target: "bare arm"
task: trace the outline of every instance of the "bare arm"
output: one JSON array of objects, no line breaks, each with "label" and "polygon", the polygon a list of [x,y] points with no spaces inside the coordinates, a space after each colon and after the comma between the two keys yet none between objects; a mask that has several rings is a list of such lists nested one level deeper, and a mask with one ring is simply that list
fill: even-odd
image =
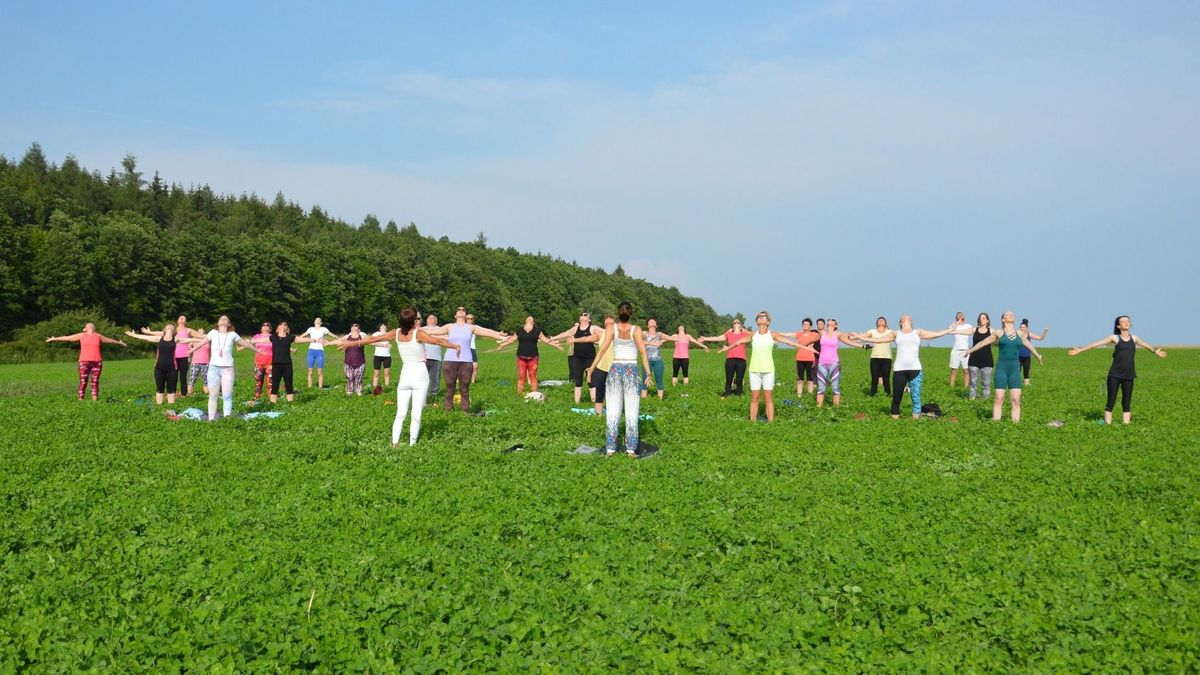
[{"label": "bare arm", "polygon": [[636,346],[641,356],[644,370],[646,376],[644,384],[648,386],[652,377],[652,372],[649,365],[649,362],[645,347],[642,331],[638,326],[632,329]]},{"label": "bare arm", "polygon": [[775,342],[789,345],[797,349],[803,349],[815,352],[815,351],[811,346],[803,345],[798,341],[782,332],[776,331],[772,331],[772,336]]},{"label": "bare arm", "polygon": [[1161,358],[1166,358],[1167,355],[1164,349],[1156,349],[1135,335],[1132,338],[1136,344],[1150,351]]},{"label": "bare arm", "polygon": [[574,323],[572,327],[558,334],[551,337],[552,340],[558,340],[566,338],[572,335],[578,328],[578,323]]},{"label": "bare arm", "polygon": [[738,340],[732,343],[730,343],[718,350],[720,354],[726,352],[731,348],[751,342],[753,335],[752,333],[745,337]]},{"label": "bare arm", "polygon": [[986,347],[997,341],[998,337],[996,331],[992,331],[988,337],[966,350],[965,355],[969,355],[974,352]]},{"label": "bare arm", "polygon": [[606,329],[602,336],[600,347],[599,347],[591,365],[587,370],[589,376],[601,359],[604,354],[612,343],[612,337],[615,333],[615,327],[611,333]]},{"label": "bare arm", "polygon": [[1045,339],[1049,329],[1045,327],[1040,335],[1036,334],[1030,333],[1025,336],[1030,340],[1036,340],[1040,341]]},{"label": "bare arm", "polygon": [[79,342],[84,333],[77,333],[69,336],[57,336],[59,337],[52,336],[47,338],[45,342]]},{"label": "bare arm", "polygon": [[508,337],[506,333],[476,325],[472,327],[473,335],[485,337],[497,340],[502,340]]},{"label": "bare arm", "polygon": [[398,329],[394,329],[394,330],[386,332],[380,335],[367,337],[361,341],[355,343],[358,344],[366,345],[389,341],[395,337]]},{"label": "bare arm", "polygon": [[188,353],[189,358],[198,350],[206,344],[210,344],[212,339],[206,337],[195,342],[191,348]]},{"label": "bare arm", "polygon": [[120,340],[109,338],[101,334],[98,334],[101,342],[105,344],[120,345],[118,346],[128,347],[127,344]]},{"label": "bare arm", "polygon": [[[544,332],[539,335],[539,341],[549,345],[554,348],[558,349],[559,351],[563,351],[563,347],[554,340],[550,339]],[[511,339],[516,340],[515,335]]]},{"label": "bare arm", "polygon": [[921,329],[916,329],[921,340],[931,340],[936,339],[951,333],[961,334],[952,327],[939,331],[932,331]]},{"label": "bare arm", "polygon": [[[134,339],[140,340],[153,343],[160,341],[160,336],[139,334],[132,331],[125,331],[125,335]],[[105,341],[103,337],[100,340]]]},{"label": "bare arm", "polygon": [[1095,348],[1099,348],[1113,343],[1116,338],[1116,335],[1111,335],[1083,347],[1074,348],[1068,351],[1068,356],[1073,356],[1078,354]]},{"label": "bare arm", "polygon": [[431,344],[444,347],[448,349],[454,349],[457,353],[461,353],[461,346],[448,340],[438,335],[429,335],[428,333],[418,330],[416,334],[416,339],[420,342],[426,344]]},{"label": "bare arm", "polygon": [[839,341],[847,345],[852,347],[859,348],[863,347],[863,343],[856,341],[849,336],[848,335],[839,333],[838,336]]},{"label": "bare arm", "polygon": [[889,343],[894,342],[896,338],[896,332],[889,330],[885,335],[878,337],[872,337],[864,333],[855,334],[852,336],[859,340],[876,344]]},{"label": "bare arm", "polygon": [[1039,352],[1035,349],[1030,341],[1026,337],[1021,337],[1022,343],[1038,361],[1040,365],[1043,361],[1042,357]]},{"label": "bare arm", "polygon": [[710,351],[706,344],[702,341],[694,337],[689,335],[686,336],[688,340],[704,349],[705,352]]}]

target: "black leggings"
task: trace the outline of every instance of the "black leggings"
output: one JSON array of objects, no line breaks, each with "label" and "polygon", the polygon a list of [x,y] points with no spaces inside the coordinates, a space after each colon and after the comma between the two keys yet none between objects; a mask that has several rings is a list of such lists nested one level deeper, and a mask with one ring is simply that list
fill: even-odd
[{"label": "black leggings", "polygon": [[291,362],[285,363],[274,363],[271,367],[271,386],[270,391],[272,396],[278,396],[280,383],[283,382],[287,395],[294,395],[293,376],[293,366]]},{"label": "black leggings", "polygon": [[175,357],[175,363],[178,380],[177,391],[183,396],[187,396],[188,392],[187,386],[187,382],[189,367],[189,361],[188,357]]},{"label": "black leggings", "polygon": [[1019,358],[1019,362],[1023,373],[1023,379],[1030,379],[1031,356],[1024,356]]},{"label": "black leggings", "polygon": [[1118,388],[1121,392],[1122,411],[1126,413],[1131,412],[1131,403],[1134,385],[1134,379],[1122,379],[1110,376],[1107,380],[1107,399],[1105,411],[1111,413],[1115,405]]},{"label": "black leggings", "polygon": [[154,369],[154,379],[156,387],[156,392],[160,394],[164,393],[175,394],[176,390],[176,384],[177,372],[174,368],[166,369],[156,366]]},{"label": "black leggings", "polygon": [[811,383],[815,382],[815,361],[797,361],[796,364],[797,376],[798,382],[807,382]]},{"label": "black leggings", "polygon": [[584,386],[584,378],[585,372],[594,359],[594,356],[590,357],[586,356],[572,355],[569,359],[570,377],[574,386],[578,388]]},{"label": "black leggings", "polygon": [[726,381],[724,394],[728,395],[732,393],[742,394],[744,378],[747,368],[747,361],[743,358],[730,357],[725,360],[725,375]]},{"label": "black leggings", "polygon": [[889,376],[892,360],[887,358],[870,358],[870,372],[871,384],[870,395],[874,397],[877,393],[879,380],[882,378],[885,395],[891,395],[891,389],[889,383]]},{"label": "black leggings", "polygon": [[686,358],[673,358],[672,378],[677,378],[682,370],[683,378],[688,378],[689,364],[690,359]]}]

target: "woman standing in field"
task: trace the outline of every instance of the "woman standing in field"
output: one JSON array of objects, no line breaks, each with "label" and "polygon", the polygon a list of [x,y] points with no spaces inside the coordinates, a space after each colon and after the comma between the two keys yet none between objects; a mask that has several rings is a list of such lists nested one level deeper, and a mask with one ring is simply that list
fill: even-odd
[{"label": "woman standing in field", "polygon": [[773,349],[776,342],[790,345],[800,350],[814,351],[811,346],[804,345],[784,333],[770,330],[770,314],[764,310],[759,312],[756,316],[757,331],[721,348],[721,352],[731,351],[739,347],[743,349],[748,342],[751,346],[751,356],[749,364],[750,395],[750,406],[749,417],[752,422],[758,419],[759,395],[761,391],[765,402],[767,422],[773,422],[774,415],[773,391],[775,383],[775,366],[773,358]]},{"label": "woman standing in field", "polygon": [[719,350],[726,353],[725,366],[725,388],[721,398],[734,394],[742,395],[744,379],[747,369],[746,348],[742,338],[749,338],[751,333],[745,330],[741,321],[735,318],[730,330],[721,335],[698,338],[702,342],[725,342],[728,349]]},{"label": "woman standing in field", "polygon": [[970,348],[967,355],[984,348],[994,342],[999,342],[999,359],[994,370],[994,384],[995,394],[993,412],[993,421],[1001,420],[1004,399],[1006,390],[1010,392],[1011,418],[1014,423],[1019,422],[1021,415],[1021,394],[1022,382],[1019,359],[1019,346],[1024,344],[1041,364],[1042,357],[1027,339],[1022,337],[1016,327],[1015,313],[1009,309],[1002,314],[1002,330],[993,330],[990,335]]},{"label": "woman standing in field", "polygon": [[[381,368],[384,373],[384,387],[390,386],[390,373],[392,361],[390,349],[390,342],[386,342],[381,344],[376,344],[373,348],[373,369],[372,390],[376,395],[380,393],[379,386],[379,375]],[[372,335],[373,337],[385,334],[389,331],[385,323],[381,323],[376,332]]]},{"label": "woman standing in field", "polygon": [[[1024,385],[1030,385],[1031,352],[1022,344],[1019,351],[1019,359],[1023,375],[1023,381]],[[1039,340],[1044,340],[1049,331],[1047,326],[1040,335],[1031,333],[1029,329],[1029,320],[1026,318],[1021,320],[1019,330],[1022,337],[1030,341]]]},{"label": "woman standing in field", "polygon": [[125,331],[126,335],[134,339],[156,343],[156,357],[153,373],[156,391],[156,405],[162,405],[165,392],[167,403],[174,405],[176,396],[177,371],[175,355],[179,344],[187,345],[190,339],[186,338],[176,341],[176,324],[166,324],[161,332],[156,335],[139,334],[132,331]]},{"label": "woman standing in field", "polygon": [[[598,352],[589,368],[585,369],[585,374],[588,381],[591,398],[597,415],[603,413],[606,400],[608,374],[614,359],[614,354],[611,350],[605,353]],[[604,318],[604,330],[607,331],[615,325],[615,320],[613,316],[607,314]],[[603,337],[603,332],[599,338],[581,338],[580,341],[588,342],[592,341],[599,342]],[[567,338],[571,340],[575,338]]]},{"label": "woman standing in field", "polygon": [[77,342],[80,346],[80,350],[78,362],[79,381],[78,390],[78,400],[83,400],[90,379],[91,385],[91,400],[98,400],[99,384],[102,366],[101,344],[111,344],[125,347],[129,346],[122,341],[106,337],[96,332],[94,323],[88,322],[82,332],[66,336],[52,336],[47,338],[45,342]]},{"label": "woman standing in field", "polygon": [[324,376],[325,356],[324,352],[325,338],[332,332],[323,325],[322,317],[316,317],[313,325],[301,335],[310,339],[307,355],[307,387],[312,388],[312,378],[314,367],[317,371],[318,377],[318,388],[324,388]]},{"label": "woman standing in field", "polygon": [[1118,390],[1121,392],[1122,420],[1125,425],[1131,423],[1131,405],[1134,381],[1136,374],[1134,360],[1137,346],[1143,347],[1161,358],[1166,358],[1167,354],[1163,349],[1157,349],[1131,333],[1131,319],[1124,314],[1114,320],[1113,334],[1086,346],[1069,350],[1068,355],[1073,356],[1088,350],[1113,344],[1112,361],[1106,381],[1107,397],[1104,415],[1105,424],[1112,424],[1112,414]]},{"label": "woman standing in field", "polygon": [[[886,396],[892,394],[891,388],[888,381],[892,365],[892,356],[890,342],[897,342],[894,338],[895,332],[889,329],[885,317],[881,316],[877,318],[875,327],[864,334],[858,335],[858,339],[874,343],[871,347],[870,360],[870,375],[871,383],[870,396],[876,396],[881,382]],[[893,337],[893,340],[883,340],[888,337]]]},{"label": "woman standing in field", "polygon": [[[906,386],[910,394],[912,415],[915,420],[921,415],[921,392],[923,377],[922,367],[919,357],[920,340],[932,340],[957,331],[954,325],[940,331],[931,331],[913,328],[911,316],[906,314],[900,317],[900,332],[888,331],[882,336],[873,336],[874,331],[854,337],[873,343],[877,347],[894,342],[896,346],[896,356],[892,377],[891,394],[892,400],[890,413],[893,419],[898,419],[900,415],[900,405]],[[969,334],[970,327],[962,329],[963,334]]]},{"label": "woman standing in field", "polygon": [[622,301],[617,307],[617,323],[606,326],[598,352],[588,370],[588,376],[611,348],[612,358],[606,386],[614,395],[614,401],[607,406],[605,455],[610,457],[616,453],[619,424],[623,411],[625,420],[625,445],[627,454],[631,457],[636,457],[639,443],[639,412],[640,404],[637,359],[639,354],[646,371],[650,369],[641,328],[631,323],[633,308],[629,301]]},{"label": "woman standing in field", "polygon": [[825,325],[825,330],[821,335],[819,342],[820,350],[817,366],[817,407],[823,407],[826,391],[831,389],[833,393],[833,403],[835,407],[840,406],[841,397],[840,384],[840,359],[838,351],[839,343],[854,347],[861,347],[861,344],[838,332],[838,324],[836,319],[830,318]]},{"label": "woman standing in field", "polygon": [[475,369],[470,348],[474,337],[478,335],[497,340],[504,340],[508,335],[490,329],[467,323],[465,307],[459,306],[456,311],[454,323],[443,327],[447,329],[447,335],[449,342],[460,347],[452,355],[448,350],[444,355],[444,371],[446,382],[446,393],[444,399],[444,409],[449,412],[453,407],[453,399],[457,389],[461,389],[460,403],[461,409],[465,412],[470,411],[470,389],[471,379]]},{"label": "woman standing in field", "polygon": [[[461,330],[457,340],[433,335],[419,327],[419,314],[413,306],[407,306],[399,313],[397,329],[367,338],[365,344],[394,340],[402,365],[397,387],[396,400],[396,415],[393,423],[391,439],[393,449],[397,447],[405,420],[411,411],[412,420],[409,429],[410,446],[414,446],[419,436],[421,420],[429,379],[425,363],[426,353],[424,346],[432,344],[448,348],[445,353],[448,358],[452,349],[459,360],[454,363],[471,363],[462,359],[469,343],[469,336]],[[469,373],[464,372],[454,375],[459,380],[465,373],[469,384]],[[459,308],[459,318],[463,318],[463,309]],[[464,387],[464,402],[468,390]]]},{"label": "woman standing in field", "polygon": [[206,337],[198,339],[191,349],[192,353],[205,346],[211,347],[213,351],[207,374],[207,379],[209,391],[208,416],[209,421],[215,421],[217,414],[217,398],[221,397],[223,404],[223,417],[232,416],[233,398],[233,391],[235,379],[233,349],[238,345],[248,348],[253,348],[252,343],[236,333],[228,317],[223,314],[218,321],[216,329],[210,330]]},{"label": "woman standing in field", "polygon": [[361,333],[359,324],[355,323],[351,327],[350,331],[346,336],[334,341],[344,352],[343,367],[345,379],[345,392],[347,396],[363,394],[363,381],[366,363],[365,356],[365,335]]},{"label": "woman standing in field", "polygon": [[543,342],[561,351],[562,347],[547,336],[541,327],[537,325],[533,316],[529,315],[525,319],[523,326],[517,329],[513,335],[499,342],[493,351],[498,351],[515,342],[517,343],[517,379],[516,388],[518,395],[523,394],[526,382],[530,384],[531,391],[538,392],[538,381],[537,374],[539,362],[538,342]]},{"label": "woman standing in field", "polygon": [[254,373],[255,389],[254,400],[259,400],[265,388],[268,396],[270,395],[270,384],[272,377],[273,355],[272,330],[270,323],[264,321],[260,326],[260,333],[256,334],[249,339],[254,348]]},{"label": "woman standing in field", "polygon": [[[426,396],[426,405],[435,405],[440,386],[442,367],[442,348],[436,344],[424,343],[426,368],[429,379],[429,389]],[[444,335],[446,331],[437,324],[437,316],[431,313],[426,319],[426,324],[419,328],[428,335]]]},{"label": "woman standing in field", "polygon": [[[176,349],[174,357],[178,381],[178,396],[187,397],[195,380],[198,376],[192,374],[189,362],[189,341],[182,338],[201,338],[205,336],[205,332],[201,330],[189,329],[186,315],[180,315],[175,323]],[[141,330],[142,335],[161,336],[164,331],[153,331],[143,326]],[[203,356],[204,373],[206,374],[208,360],[206,352]]]},{"label": "woman standing in field", "polygon": [[596,342],[603,334],[603,330],[591,324],[589,312],[582,312],[577,323],[565,331],[551,338],[554,342],[567,337],[570,345],[571,353],[569,364],[570,377],[574,385],[574,404],[579,404],[585,377],[584,373],[595,358],[596,350]]},{"label": "woman standing in field", "polygon": [[664,400],[664,383],[665,369],[661,353],[662,341],[662,335],[658,330],[658,325],[656,319],[652,318],[647,321],[647,327],[643,335],[643,339],[650,369],[650,373],[641,373],[639,378],[642,382],[641,395],[644,399],[647,395],[650,378],[646,375],[652,375],[655,388],[659,399]]},{"label": "woman standing in field", "polygon": [[678,382],[678,376],[682,373],[684,386],[689,384],[689,366],[690,362],[689,349],[691,342],[701,347],[707,352],[709,349],[703,342],[687,333],[684,325],[680,324],[677,328],[677,333],[673,335],[664,335],[662,340],[675,342],[673,356],[672,379],[672,387],[676,386]]},{"label": "woman standing in field", "polygon": [[293,365],[292,360],[292,345],[312,342],[311,338],[291,334],[289,325],[285,322],[280,322],[270,340],[272,358],[270,384],[270,399],[271,403],[277,403],[281,382],[285,388],[287,401],[294,401]]},{"label": "woman standing in field", "polygon": [[[982,395],[985,399],[990,396],[991,390],[992,373],[994,369],[994,359],[990,346],[985,346],[976,351],[969,349],[965,352],[968,361],[969,383],[968,399],[975,401],[982,383]],[[977,318],[977,323],[972,333],[972,347],[981,343],[991,335],[990,316],[985,312],[981,312]]]}]

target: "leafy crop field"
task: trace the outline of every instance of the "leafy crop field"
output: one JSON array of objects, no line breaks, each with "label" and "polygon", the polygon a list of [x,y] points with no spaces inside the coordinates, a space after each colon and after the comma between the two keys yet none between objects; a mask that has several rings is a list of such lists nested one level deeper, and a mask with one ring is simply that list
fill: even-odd
[{"label": "leafy crop field", "polygon": [[[389,447],[394,394],[348,398],[338,390],[304,390],[277,420],[173,421],[140,396],[152,390],[150,360],[106,363],[100,403],[76,402],[73,364],[0,366],[0,670],[325,670],[673,671],[1094,670],[1194,671],[1200,667],[1200,351],[1174,350],[1165,361],[1141,353],[1132,427],[1099,425],[1108,355],[1100,350],[1069,359],[1063,350],[1046,349],[1046,366],[1035,366],[1021,425],[990,422],[990,402],[972,402],[946,386],[948,351],[923,348],[927,399],[943,407],[943,420],[890,420],[885,399],[866,396],[867,354],[843,352],[844,407],[815,410],[811,396],[780,408],[774,425],[747,421],[746,397],[720,400],[722,357],[693,352],[693,383],[644,402],[643,436],[663,451],[644,460],[566,454],[581,443],[603,445],[601,420],[573,413],[569,388],[547,389],[547,404],[525,404],[515,395],[512,354],[485,354],[474,396],[487,418],[429,410],[418,447]],[[778,399],[793,399],[791,355],[780,351]],[[543,349],[542,377],[566,379],[565,356]],[[238,411],[253,390],[248,359],[238,372]],[[340,362],[333,358],[331,383],[341,384]]]}]

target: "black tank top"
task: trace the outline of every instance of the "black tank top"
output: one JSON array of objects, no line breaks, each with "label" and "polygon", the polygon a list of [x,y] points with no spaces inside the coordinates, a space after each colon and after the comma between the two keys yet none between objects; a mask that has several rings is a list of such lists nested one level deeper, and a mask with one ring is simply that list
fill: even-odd
[{"label": "black tank top", "polygon": [[176,343],[175,339],[167,340],[160,339],[157,345],[157,355],[155,367],[162,370],[171,370],[175,369],[174,355]]},{"label": "black tank top", "polygon": [[1137,348],[1132,338],[1123,341],[1119,336],[1113,351],[1112,362],[1109,373],[1109,377],[1126,380],[1131,380],[1136,378],[1134,363],[1134,356]]},{"label": "black tank top", "polygon": [[[576,343],[574,346],[574,356],[590,360],[594,359],[596,354],[596,347],[593,341],[588,343]],[[591,337],[591,325],[587,328],[578,328],[574,334],[575,339]]]},{"label": "black tank top", "polygon": [[[976,368],[994,368],[994,360],[990,344],[988,347],[972,352],[968,358],[968,366]],[[990,329],[977,328],[972,335],[972,347],[990,336]]]}]

